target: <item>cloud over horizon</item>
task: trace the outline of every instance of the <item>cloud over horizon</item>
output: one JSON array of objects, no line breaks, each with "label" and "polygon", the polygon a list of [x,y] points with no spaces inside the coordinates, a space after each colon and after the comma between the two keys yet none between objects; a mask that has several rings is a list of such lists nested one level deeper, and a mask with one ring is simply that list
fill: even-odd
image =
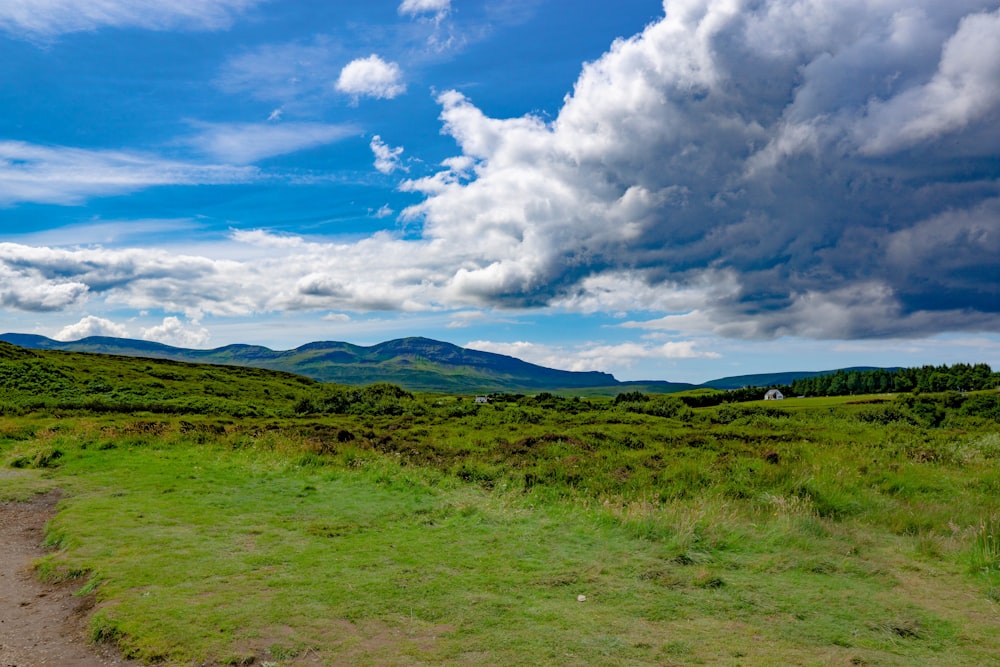
[{"label": "cloud over horizon", "polygon": [[609,345],[605,344],[587,343],[572,346],[539,344],[526,341],[507,343],[482,340],[476,340],[465,343],[467,348],[511,356],[546,367],[581,372],[617,368],[630,368],[641,362],[652,359],[661,360],[720,358],[718,353],[698,350],[698,343],[692,340],[672,341],[663,343],[631,342]]}]

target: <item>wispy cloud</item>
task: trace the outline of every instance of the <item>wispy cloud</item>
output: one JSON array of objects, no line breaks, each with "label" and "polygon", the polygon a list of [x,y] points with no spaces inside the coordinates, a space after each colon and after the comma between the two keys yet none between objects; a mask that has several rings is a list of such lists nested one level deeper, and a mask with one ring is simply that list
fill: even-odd
[{"label": "wispy cloud", "polygon": [[402,82],[402,72],[397,63],[385,61],[377,55],[373,54],[365,58],[359,58],[348,63],[341,71],[336,83],[336,90],[352,96],[356,99],[361,96],[365,96],[381,99],[392,99],[405,92],[405,86]]},{"label": "wispy cloud", "polygon": [[211,164],[205,165],[164,159],[158,156],[134,152],[43,146],[17,141],[0,141],[0,205],[28,202],[70,205],[81,203],[91,197],[121,194],[161,185],[229,184],[250,182],[260,175],[255,168]]},{"label": "wispy cloud", "polygon": [[215,160],[228,163],[248,164],[267,158],[333,143],[360,132],[356,125],[348,124],[331,124],[296,122],[287,123],[259,123],[197,124],[201,131],[189,140],[190,145]]},{"label": "wispy cloud", "polygon": [[236,17],[265,0],[146,0],[140,3],[133,0],[31,0],[27,2],[16,0],[0,1],[0,29],[15,37],[47,38],[66,33],[94,30],[105,26],[122,28],[131,27],[153,30],[185,29],[190,30],[215,30],[228,28]]},{"label": "wispy cloud", "polygon": [[409,16],[418,20],[418,22],[430,25],[431,31],[426,40],[426,44],[432,51],[440,53],[462,44],[466,41],[468,35],[458,36],[455,31],[455,26],[447,20],[451,12],[451,0],[403,0],[398,9],[398,14]]},{"label": "wispy cloud", "polygon": [[316,101],[333,94],[331,83],[336,80],[342,68],[343,57],[339,47],[329,39],[318,38],[309,43],[266,44],[233,56],[223,65],[214,82],[225,92],[236,94],[248,94],[257,99],[279,103],[291,107],[308,107]]},{"label": "wispy cloud", "polygon": [[194,219],[154,219],[108,220],[93,218],[81,223],[66,225],[50,230],[26,232],[22,234],[10,233],[7,237],[25,245],[54,247],[63,246],[88,246],[93,245],[112,246],[135,245],[155,239],[182,238],[200,231],[201,226]]}]

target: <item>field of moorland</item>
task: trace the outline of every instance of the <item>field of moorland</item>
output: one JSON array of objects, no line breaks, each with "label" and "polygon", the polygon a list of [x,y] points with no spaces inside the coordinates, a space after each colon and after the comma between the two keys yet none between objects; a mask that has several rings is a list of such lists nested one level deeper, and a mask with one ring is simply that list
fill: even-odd
[{"label": "field of moorland", "polygon": [[21,499],[58,488],[62,499],[46,533],[50,553],[35,565],[39,578],[73,582],[81,596],[95,596],[89,635],[145,662],[170,665],[995,665],[1000,647],[1000,398],[996,392],[863,396],[741,403],[691,409],[674,396],[625,395],[617,399],[502,395],[485,405],[467,396],[411,394],[391,385],[345,388],[271,371],[22,349],[0,343],[0,500]]}]

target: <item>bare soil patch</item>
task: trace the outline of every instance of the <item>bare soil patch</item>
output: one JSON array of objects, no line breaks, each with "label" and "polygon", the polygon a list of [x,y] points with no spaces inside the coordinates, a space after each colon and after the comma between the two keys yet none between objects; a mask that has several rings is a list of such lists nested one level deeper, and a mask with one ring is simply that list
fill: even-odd
[{"label": "bare soil patch", "polygon": [[54,515],[58,494],[48,493],[23,502],[0,502],[0,667],[124,667],[138,664],[116,654],[112,647],[95,645],[88,641],[86,630],[87,613],[93,605],[92,597],[75,597],[72,593],[80,587],[79,581],[56,585],[45,584],[36,578],[31,564],[46,553],[43,547],[45,523]]}]

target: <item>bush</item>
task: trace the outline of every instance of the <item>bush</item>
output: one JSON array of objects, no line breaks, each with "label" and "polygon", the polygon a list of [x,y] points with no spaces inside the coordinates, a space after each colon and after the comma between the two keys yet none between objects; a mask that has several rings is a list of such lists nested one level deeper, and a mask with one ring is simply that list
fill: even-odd
[{"label": "bush", "polygon": [[976,394],[968,397],[962,404],[958,411],[961,415],[980,417],[1000,422],[1000,394],[994,393],[987,394]]},{"label": "bush", "polygon": [[618,393],[613,403],[615,409],[627,412],[666,418],[673,418],[690,419],[693,415],[693,411],[680,399],[674,396],[660,395],[650,396],[637,392]]},{"label": "bush", "polygon": [[359,388],[338,387],[327,389],[322,395],[302,398],[294,405],[294,411],[298,414],[345,414],[375,416],[399,416],[405,414],[423,414],[424,408],[415,401],[413,394],[395,385],[388,383],[377,383]]},{"label": "bush", "polygon": [[617,395],[614,400],[614,405],[644,403],[650,400],[648,396],[638,391],[633,391],[631,392],[624,392]]},{"label": "bush", "polygon": [[791,415],[783,410],[768,406],[746,405],[726,404],[719,408],[712,418],[712,421],[722,424],[729,424],[739,420],[750,420],[762,417],[776,419],[787,418]]},{"label": "bush", "polygon": [[917,425],[917,421],[908,411],[898,406],[884,405],[866,409],[856,414],[856,419],[865,423],[884,425],[896,423],[905,423],[911,425]]}]

